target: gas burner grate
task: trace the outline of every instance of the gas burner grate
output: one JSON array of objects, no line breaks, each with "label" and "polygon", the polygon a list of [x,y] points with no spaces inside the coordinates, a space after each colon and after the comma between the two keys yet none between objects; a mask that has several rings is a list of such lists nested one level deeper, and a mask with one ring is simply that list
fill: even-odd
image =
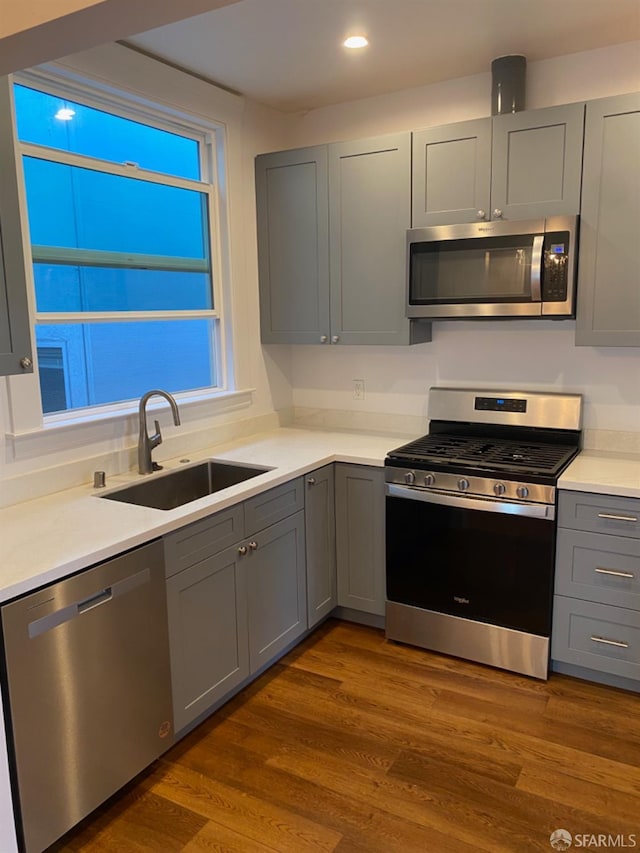
[{"label": "gas burner grate", "polygon": [[427,435],[393,451],[388,455],[393,459],[411,459],[423,462],[434,462],[462,466],[470,466],[504,471],[527,472],[543,474],[554,474],[560,471],[564,465],[576,452],[576,448],[565,445],[538,443],[529,443],[504,439],[493,439],[486,437],[458,436],[443,434]]}]

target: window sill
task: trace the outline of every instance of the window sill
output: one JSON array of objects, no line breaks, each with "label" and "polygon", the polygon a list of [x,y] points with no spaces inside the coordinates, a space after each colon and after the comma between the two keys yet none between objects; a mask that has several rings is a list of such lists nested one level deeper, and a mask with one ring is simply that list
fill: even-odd
[{"label": "window sill", "polygon": [[[133,401],[124,405],[103,407],[98,411],[87,411],[50,416],[41,428],[5,433],[7,448],[15,461],[39,456],[91,444],[110,441],[112,448],[114,440],[122,443],[117,449],[123,449],[126,437],[137,435],[139,401]],[[179,393],[175,396],[184,424],[187,428],[190,422],[213,416],[223,415],[250,406],[255,389],[244,389],[237,391],[224,391],[205,393]],[[171,423],[170,410],[166,401],[159,397],[150,399],[147,409],[148,414],[167,412]]]}]

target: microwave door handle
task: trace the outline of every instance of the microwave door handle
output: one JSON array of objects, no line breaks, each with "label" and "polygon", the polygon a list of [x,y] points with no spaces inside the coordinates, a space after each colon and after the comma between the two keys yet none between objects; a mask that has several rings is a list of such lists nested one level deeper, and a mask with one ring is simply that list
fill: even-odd
[{"label": "microwave door handle", "polygon": [[530,281],[531,289],[531,302],[541,302],[542,297],[541,284],[542,257],[543,251],[544,235],[538,235],[534,237],[532,250],[531,265],[531,277]]}]

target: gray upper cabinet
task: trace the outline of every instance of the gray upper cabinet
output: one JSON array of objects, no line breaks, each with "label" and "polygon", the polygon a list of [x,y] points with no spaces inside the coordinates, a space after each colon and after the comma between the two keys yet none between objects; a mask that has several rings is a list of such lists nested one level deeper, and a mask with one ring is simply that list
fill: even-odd
[{"label": "gray upper cabinet", "polygon": [[312,627],[329,614],[337,604],[336,581],[335,514],[334,485],[334,465],[327,465],[308,474],[305,478],[306,491],[305,500],[306,555],[307,567],[307,600],[308,628]]},{"label": "gray upper cabinet", "polygon": [[579,212],[580,205],[584,104],[571,105],[502,115],[422,130],[413,134],[413,227],[454,224],[489,219],[528,219]]},{"label": "gray upper cabinet", "polygon": [[17,169],[10,166],[14,163],[18,164],[18,157],[15,147],[12,124],[13,100],[10,80],[6,77],[0,77],[0,375],[7,375],[33,372],[30,327],[28,307],[24,247],[21,229]]},{"label": "gray upper cabinet", "polygon": [[329,145],[330,299],[332,343],[401,345],[410,343],[410,323],[406,316],[406,231],[411,225],[411,140],[409,132],[367,140]]},{"label": "gray upper cabinet", "polygon": [[262,343],[400,345],[431,340],[431,324],[408,320],[405,316],[406,281],[405,236],[411,218],[411,152],[409,132],[367,140],[260,155],[256,160],[256,182]]},{"label": "gray upper cabinet", "polygon": [[384,615],[386,594],[385,571],[385,518],[384,469],[357,465],[337,464],[335,470],[336,484],[336,536],[338,595],[338,604],[343,607],[378,615]]},{"label": "gray upper cabinet", "polygon": [[413,227],[453,224],[471,222],[489,217],[491,169],[491,119],[487,118],[425,129],[413,134],[413,179],[412,221]]},{"label": "gray upper cabinet", "polygon": [[640,346],[640,256],[637,245],[640,229],[640,93],[597,100],[587,104],[585,138],[583,195],[581,214],[581,237],[579,261],[578,302],[576,322],[576,343],[580,345],[603,346]]},{"label": "gray upper cabinet", "polygon": [[584,104],[578,103],[493,117],[491,218],[530,219],[552,215],[573,215],[580,211],[580,197],[584,119]]},{"label": "gray upper cabinet", "polygon": [[328,242],[327,149],[325,145],[311,148],[263,155],[256,158],[256,181],[261,335],[263,343],[320,343],[329,336],[329,255]]}]

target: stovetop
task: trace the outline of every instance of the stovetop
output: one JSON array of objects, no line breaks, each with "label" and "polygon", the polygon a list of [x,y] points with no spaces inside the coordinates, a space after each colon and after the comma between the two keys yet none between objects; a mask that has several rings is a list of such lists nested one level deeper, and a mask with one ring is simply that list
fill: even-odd
[{"label": "stovetop", "polygon": [[528,476],[544,475],[555,479],[578,451],[578,447],[548,442],[537,442],[496,438],[485,435],[456,435],[438,433],[426,435],[390,452],[388,458],[391,464],[423,467],[436,464],[440,470],[461,471],[471,469],[475,471],[494,472],[501,475]]}]

